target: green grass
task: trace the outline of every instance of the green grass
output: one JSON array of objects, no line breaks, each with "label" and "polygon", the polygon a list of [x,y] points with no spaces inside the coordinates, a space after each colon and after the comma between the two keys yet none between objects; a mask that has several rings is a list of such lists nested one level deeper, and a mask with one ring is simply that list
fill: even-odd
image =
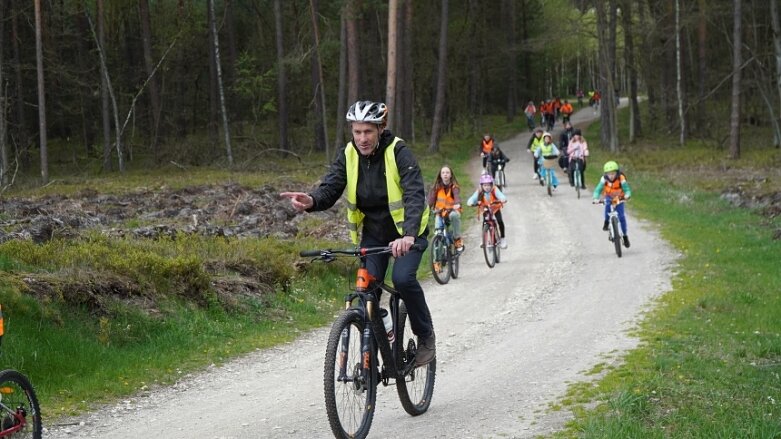
[{"label": "green grass", "polygon": [[[624,438],[684,437],[691,438],[781,437],[781,241],[772,239],[774,230],[781,228],[780,219],[761,217],[757,211],[733,207],[718,196],[721,189],[738,183],[748,175],[772,175],[756,190],[765,191],[777,190],[779,183],[768,166],[779,160],[779,151],[763,146],[746,144],[743,159],[728,165],[742,172],[723,175],[717,182],[712,181],[714,173],[723,170],[721,154],[713,146],[693,143],[680,148],[647,147],[648,143],[629,148],[630,152],[611,156],[595,148],[595,164],[616,156],[627,170],[634,194],[630,209],[636,214],[657,224],[663,235],[681,254],[673,279],[673,289],[662,296],[653,312],[648,315],[636,332],[641,340],[641,346],[627,354],[624,364],[608,372],[596,385],[573,386],[567,399],[577,418],[557,437]],[[594,410],[586,410],[578,404],[591,400],[602,402]]]}]

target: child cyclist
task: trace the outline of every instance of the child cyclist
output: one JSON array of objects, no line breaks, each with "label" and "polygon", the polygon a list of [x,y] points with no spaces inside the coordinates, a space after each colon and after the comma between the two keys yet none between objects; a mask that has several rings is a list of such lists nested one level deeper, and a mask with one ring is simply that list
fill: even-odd
[{"label": "child cyclist", "polygon": [[[632,194],[631,189],[624,174],[620,170],[618,164],[614,161],[609,161],[605,163],[603,168],[604,174],[601,178],[593,193],[593,203],[597,203],[601,197],[604,199],[605,207],[603,228],[604,232],[608,230],[608,216],[613,198],[629,200]],[[627,224],[623,204],[617,204],[616,209],[623,234],[624,246],[628,248],[630,244],[627,233]]]},{"label": "child cyclist", "polygon": [[[534,129],[534,134],[530,138],[527,147],[528,152],[534,154],[538,147],[544,145],[543,134],[544,131],[542,127],[538,127]],[[533,174],[532,179],[539,179],[539,168],[538,161],[533,156]]]},{"label": "child cyclist", "polygon": [[[505,237],[505,225],[502,218],[501,209],[503,205],[507,202],[507,198],[499,189],[494,186],[493,177],[489,174],[483,174],[480,178],[480,186],[467,201],[467,205],[483,207],[488,206],[494,213],[495,218],[499,228],[501,239],[499,244],[502,249],[508,248]],[[493,204],[497,202],[501,204]]]},{"label": "child cyclist", "polygon": [[556,190],[559,182],[555,170],[555,166],[547,169],[543,166],[544,160],[556,159],[560,153],[558,149],[554,143],[552,143],[552,135],[546,131],[542,136],[544,141],[543,145],[537,147],[537,148],[534,152],[534,156],[537,160],[538,164],[538,170],[541,180],[545,180],[545,172],[551,172],[551,182],[554,190]]},{"label": "child cyclist", "polygon": [[441,227],[444,220],[441,211],[447,211],[443,214],[449,218],[455,240],[455,245],[458,252],[463,251],[463,245],[461,235],[461,225],[460,216],[461,208],[460,187],[454,174],[451,168],[447,165],[442,167],[438,174],[435,182],[428,195],[428,205],[436,214],[435,219],[437,228]]}]

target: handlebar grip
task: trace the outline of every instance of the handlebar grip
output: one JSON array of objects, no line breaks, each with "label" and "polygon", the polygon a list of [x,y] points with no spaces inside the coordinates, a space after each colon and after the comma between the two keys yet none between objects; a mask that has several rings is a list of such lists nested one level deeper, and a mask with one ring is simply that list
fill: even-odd
[{"label": "handlebar grip", "polygon": [[314,257],[321,256],[322,252],[321,250],[304,250],[299,253],[299,256],[304,257]]}]

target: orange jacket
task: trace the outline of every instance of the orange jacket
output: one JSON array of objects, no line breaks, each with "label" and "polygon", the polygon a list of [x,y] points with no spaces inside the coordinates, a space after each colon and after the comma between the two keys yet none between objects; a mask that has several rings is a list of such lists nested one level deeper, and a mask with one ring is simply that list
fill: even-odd
[{"label": "orange jacket", "polygon": [[481,152],[486,153],[484,154],[489,154],[492,152],[494,144],[494,140],[495,139],[491,138],[490,139],[486,141],[484,138],[481,142]]},{"label": "orange jacket", "polygon": [[572,114],[574,110],[571,104],[570,103],[567,103],[563,104],[560,110],[561,113],[564,114],[568,115]]}]

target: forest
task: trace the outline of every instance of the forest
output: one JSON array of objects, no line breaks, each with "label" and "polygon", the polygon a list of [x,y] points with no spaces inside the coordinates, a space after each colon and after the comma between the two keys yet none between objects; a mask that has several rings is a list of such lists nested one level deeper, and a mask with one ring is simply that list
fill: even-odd
[{"label": "forest", "polygon": [[[324,160],[345,142],[343,115],[348,105],[358,99],[384,100],[391,107],[390,126],[397,135],[436,151],[441,134],[463,125],[482,131],[484,114],[505,114],[509,121],[519,117],[526,103],[559,96],[572,99],[577,90],[601,90],[606,97],[615,94],[631,98],[632,122],[629,138],[619,138],[612,119],[614,105],[603,105],[603,142],[615,151],[645,132],[668,132],[680,146],[688,139],[700,139],[740,156],[740,126],[765,127],[763,137],[750,140],[779,146],[781,105],[781,40],[777,1],[585,0],[389,0],[5,0],[0,7],[0,141],[3,188],[29,175],[45,185],[51,173],[123,171],[168,162],[189,165],[249,166],[267,154],[324,153]],[[647,114],[640,114],[639,100],[647,99]]]}]

